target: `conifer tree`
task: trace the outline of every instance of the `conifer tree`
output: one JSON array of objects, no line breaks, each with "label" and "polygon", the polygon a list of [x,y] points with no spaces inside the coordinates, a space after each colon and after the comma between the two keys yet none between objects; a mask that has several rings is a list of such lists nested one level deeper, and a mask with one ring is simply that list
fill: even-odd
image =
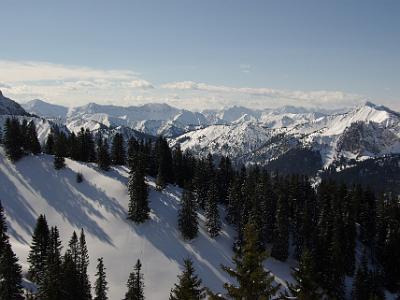
[{"label": "conifer tree", "polygon": [[218,236],[221,229],[221,222],[218,209],[218,194],[217,187],[214,181],[210,184],[210,188],[208,192],[208,196],[206,210],[206,226],[209,233],[212,238]]},{"label": "conifer tree", "polygon": [[62,263],[62,289],[63,299],[67,299],[82,300],[81,291],[79,281],[79,273],[76,264],[73,259],[71,251],[68,249],[64,255]]},{"label": "conifer tree", "polygon": [[45,153],[48,154],[54,154],[54,134],[52,133],[50,133],[47,138],[45,145]]},{"label": "conifer tree", "polygon": [[36,155],[40,153],[41,151],[41,147],[38,138],[35,125],[33,121],[30,121],[27,128],[27,141],[28,149],[32,154]]},{"label": "conifer tree", "polygon": [[118,133],[117,132],[113,138],[111,149],[111,159],[113,164],[116,165],[124,165],[125,163],[126,157],[124,145],[124,140],[122,134]]},{"label": "conifer tree", "polygon": [[66,137],[64,133],[63,132],[59,132],[56,137],[54,147],[54,166],[56,170],[57,170],[61,169],[65,167],[65,161],[64,157],[66,156],[66,151],[65,147],[66,143]]},{"label": "conifer tree", "polygon": [[299,264],[298,268],[293,269],[292,275],[296,283],[292,284],[288,283],[288,287],[289,293],[286,292],[283,296],[283,299],[312,300],[310,299],[322,299],[321,293],[319,287],[316,282],[316,276],[317,274],[311,254],[307,249],[304,249]]},{"label": "conifer tree", "polygon": [[105,171],[108,171],[110,168],[111,161],[109,153],[109,146],[106,139],[103,139],[101,133],[98,137],[97,144],[97,163],[99,167],[100,168]]},{"label": "conifer tree", "polygon": [[190,187],[186,185],[186,189],[183,190],[180,207],[178,214],[178,226],[184,239],[189,240],[193,239],[197,236],[198,232],[198,224],[197,209],[196,204],[193,193]]},{"label": "conifer tree", "polygon": [[46,267],[44,276],[40,286],[39,287],[38,297],[42,300],[56,300],[60,299],[64,296],[63,289],[62,274],[61,243],[57,227],[51,227],[50,232],[49,245],[47,251]]},{"label": "conifer tree", "polygon": [[158,167],[157,171],[156,184],[159,189],[163,189],[167,183],[173,183],[173,168],[172,155],[167,140],[161,136],[156,140],[156,152]]},{"label": "conifer tree", "polygon": [[103,258],[98,258],[97,271],[96,275],[95,288],[95,295],[94,300],[108,300],[108,298],[107,294],[108,288],[106,279],[105,266],[104,268]]},{"label": "conifer tree", "polygon": [[12,250],[7,233],[7,226],[3,208],[0,201],[0,299],[23,300],[22,285],[22,279],[21,268],[18,263],[18,259]]},{"label": "conifer tree", "polygon": [[130,272],[129,278],[127,284],[128,290],[125,296],[124,300],[143,300],[145,299],[144,294],[144,282],[143,275],[141,271],[141,267],[142,267],[140,260],[139,259],[135,265],[134,270],[131,274]]},{"label": "conifer tree", "polygon": [[280,196],[278,200],[276,216],[276,226],[274,232],[273,242],[273,246],[271,252],[271,256],[279,260],[284,261],[288,258],[289,236],[289,216],[287,200],[284,196]]},{"label": "conifer tree", "polygon": [[44,215],[40,215],[37,220],[33,235],[29,254],[27,259],[29,264],[28,277],[34,284],[40,285],[41,281],[44,277],[47,258],[47,252],[49,244],[49,237],[50,233],[47,221]]},{"label": "conifer tree", "polygon": [[4,145],[7,157],[12,161],[15,162],[17,161],[23,156],[21,130],[19,122],[15,117],[11,119],[7,118],[5,123],[4,134]]},{"label": "conifer tree", "polygon": [[11,245],[8,241],[3,248],[0,258],[0,299],[15,300],[23,300],[22,281],[21,267],[18,263],[18,259],[12,250]]},{"label": "conifer tree", "polygon": [[88,274],[89,258],[89,256],[86,242],[84,230],[82,229],[81,228],[81,233],[79,238],[78,263],[78,268],[77,268],[79,275],[79,285],[81,289],[81,299],[84,300],[90,300],[92,299],[91,292],[91,286]]},{"label": "conifer tree", "polygon": [[135,161],[137,156],[137,154],[139,151],[139,146],[140,148],[138,141],[133,137],[131,137],[128,142],[127,158],[127,162],[128,166],[130,169],[134,168]]},{"label": "conifer tree", "polygon": [[365,248],[364,250],[360,265],[357,268],[357,269],[353,282],[352,293],[352,297],[354,300],[358,300],[369,299],[370,293],[369,271],[368,269],[366,253]]},{"label": "conifer tree", "polygon": [[137,162],[134,167],[130,172],[128,184],[128,191],[130,198],[128,212],[128,218],[136,223],[142,223],[146,221],[149,217],[149,213],[150,211],[148,201],[148,190],[144,175],[143,164],[141,160],[141,156],[138,155]]},{"label": "conifer tree", "polygon": [[199,300],[205,298],[205,290],[202,286],[202,282],[195,273],[195,270],[193,266],[193,262],[189,259],[184,259],[184,269],[181,275],[178,276],[179,281],[174,287],[171,291],[170,295],[169,300]]},{"label": "conifer tree", "polygon": [[244,244],[241,254],[235,254],[233,261],[235,268],[233,269],[222,265],[222,269],[235,279],[238,285],[234,284],[226,283],[223,285],[227,292],[227,296],[236,300],[243,300],[264,299],[269,300],[276,295],[280,287],[273,285],[274,278],[269,271],[265,270],[263,266],[263,262],[267,257],[266,252],[260,251],[257,242],[259,240],[257,231],[254,225],[249,222],[244,229]]}]

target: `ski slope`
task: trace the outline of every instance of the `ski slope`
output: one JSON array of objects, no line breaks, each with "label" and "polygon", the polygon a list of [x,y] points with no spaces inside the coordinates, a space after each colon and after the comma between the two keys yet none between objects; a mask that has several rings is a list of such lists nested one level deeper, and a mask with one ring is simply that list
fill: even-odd
[{"label": "ski slope", "polygon": [[[53,157],[46,155],[25,157],[14,165],[5,158],[3,149],[0,147],[0,198],[6,212],[13,249],[19,258],[25,272],[28,267],[26,263],[33,228],[39,214],[45,214],[50,226],[58,225],[65,249],[73,230],[85,229],[91,263],[89,269],[91,282],[94,282],[97,257],[104,257],[109,287],[109,299],[122,299],[126,291],[126,281],[137,259],[141,259],[144,273],[146,298],[151,300],[168,299],[169,292],[175,282],[184,258],[189,257],[193,259],[198,274],[206,286],[217,292],[223,292],[222,284],[230,280],[227,274],[221,271],[220,264],[231,265],[233,230],[224,223],[221,235],[214,240],[208,237],[204,229],[204,215],[199,214],[201,227],[198,238],[189,243],[183,241],[177,228],[177,215],[181,190],[171,185],[162,192],[156,191],[153,179],[148,178],[151,213],[151,220],[142,225],[136,225],[126,219],[128,203],[128,197],[126,185],[128,178],[128,171],[125,167],[113,168],[108,172],[99,171],[94,164],[85,164],[66,159],[67,168],[59,171],[53,170]],[[291,278],[289,264],[270,259],[265,263],[277,276],[276,280],[282,283]],[[85,178],[82,183],[76,183],[76,172],[81,172]]]}]

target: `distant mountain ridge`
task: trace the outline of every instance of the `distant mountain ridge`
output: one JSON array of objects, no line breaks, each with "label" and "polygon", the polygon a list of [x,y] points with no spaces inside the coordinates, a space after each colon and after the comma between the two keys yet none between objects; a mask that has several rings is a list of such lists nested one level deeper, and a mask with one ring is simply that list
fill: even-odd
[{"label": "distant mountain ridge", "polygon": [[210,153],[218,156],[229,155],[235,163],[258,164],[267,165],[274,162],[274,167],[278,167],[283,160],[302,160],[306,151],[311,151],[308,159],[319,160],[319,164],[314,164],[313,173],[318,168],[325,168],[338,161],[344,159],[361,161],[365,159],[400,153],[400,114],[384,106],[366,102],[349,109],[332,111],[290,106],[273,109],[256,110],[240,106],[235,106],[219,110],[207,110],[197,112],[176,108],[164,103],[152,103],[139,106],[130,106],[102,105],[94,103],[68,109],[59,105],[50,104],[40,100],[34,100],[23,105],[27,111],[49,119],[55,119],[70,130],[76,132],[82,127],[94,132],[101,131],[106,135],[122,131],[126,137],[132,136],[140,138],[161,135],[168,137],[171,145],[179,145],[184,150],[190,150],[196,155],[206,155]]}]

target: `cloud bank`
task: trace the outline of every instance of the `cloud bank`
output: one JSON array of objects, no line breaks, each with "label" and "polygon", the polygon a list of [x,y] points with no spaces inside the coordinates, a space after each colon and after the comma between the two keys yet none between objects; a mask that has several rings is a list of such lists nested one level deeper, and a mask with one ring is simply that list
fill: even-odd
[{"label": "cloud bank", "polygon": [[[274,107],[284,105],[337,107],[350,106],[365,100],[365,96],[339,91],[327,91],[323,90],[307,91],[272,89],[268,87],[236,87],[189,81],[169,82],[156,85],[141,77],[140,73],[130,70],[108,70],[77,66],[72,66],[42,62],[0,60],[0,87],[7,96],[22,102],[37,98],[47,101],[68,106],[82,105],[89,102],[120,105],[134,105],[152,102],[165,102],[180,107],[194,109],[201,109],[218,108],[235,105],[241,105],[256,108]],[[241,69],[250,70],[250,66],[241,66]]]}]

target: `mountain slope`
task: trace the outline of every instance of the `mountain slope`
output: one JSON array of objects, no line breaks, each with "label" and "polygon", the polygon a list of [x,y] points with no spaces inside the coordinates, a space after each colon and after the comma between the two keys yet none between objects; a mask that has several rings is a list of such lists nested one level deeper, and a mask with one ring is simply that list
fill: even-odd
[{"label": "mountain slope", "polygon": [[5,97],[0,90],[0,115],[18,115],[25,116],[29,115],[18,103],[10,99]]},{"label": "mountain slope", "polygon": [[[221,235],[214,240],[209,238],[204,229],[204,216],[199,214],[201,227],[198,238],[189,243],[182,241],[177,226],[177,212],[179,205],[180,189],[173,187],[169,187],[161,193],[156,191],[154,181],[149,177],[151,209],[151,220],[141,225],[135,225],[126,219],[128,200],[126,185],[128,175],[126,167],[114,168],[109,172],[100,172],[93,164],[83,164],[66,159],[67,167],[59,171],[54,170],[51,157],[46,155],[25,157],[14,166],[4,156],[4,152],[0,148],[0,195],[8,220],[13,248],[19,257],[25,271],[27,270],[26,259],[29,249],[30,236],[37,217],[44,212],[50,225],[58,225],[64,244],[64,250],[73,230],[83,227],[86,232],[91,263],[89,268],[91,281],[94,280],[95,266],[97,257],[104,257],[110,289],[109,299],[121,299],[126,291],[125,284],[134,264],[139,257],[142,261],[145,280],[145,293],[147,299],[168,299],[169,291],[175,282],[184,258],[191,257],[194,261],[196,269],[204,284],[215,291],[222,291],[222,283],[231,279],[220,270],[219,264],[230,265],[233,231],[224,223]],[[290,266],[271,259],[266,264],[276,273],[278,281],[290,279]],[[78,185],[75,179],[77,171],[84,175],[84,181]]]},{"label": "mountain slope", "polygon": [[27,112],[47,118],[54,119],[60,119],[65,120],[66,116],[68,112],[68,108],[63,106],[49,103],[46,102],[38,99],[34,99],[36,100],[27,101],[29,102],[22,104],[22,106]]}]

